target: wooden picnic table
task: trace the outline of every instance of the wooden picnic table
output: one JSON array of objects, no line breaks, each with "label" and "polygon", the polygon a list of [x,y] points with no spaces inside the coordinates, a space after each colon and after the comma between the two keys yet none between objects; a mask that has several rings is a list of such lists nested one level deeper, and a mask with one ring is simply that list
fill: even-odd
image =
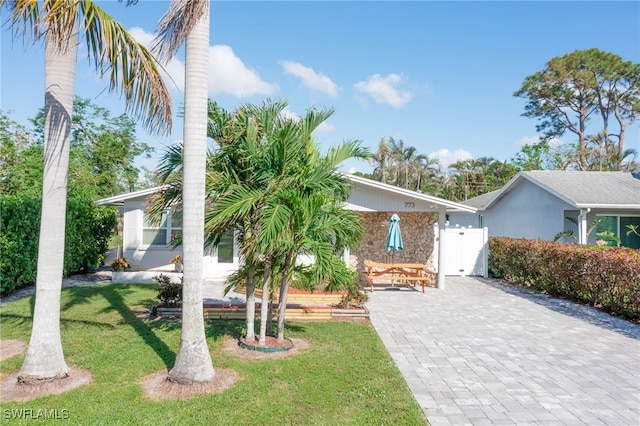
[{"label": "wooden picnic table", "polygon": [[392,286],[397,281],[406,283],[415,287],[418,282],[421,284],[423,294],[425,291],[425,286],[433,281],[435,277],[435,272],[428,269],[425,264],[417,263],[382,263],[366,261],[364,263],[365,268],[364,275],[366,280],[370,287],[372,292],[374,291],[374,282],[391,282]]}]

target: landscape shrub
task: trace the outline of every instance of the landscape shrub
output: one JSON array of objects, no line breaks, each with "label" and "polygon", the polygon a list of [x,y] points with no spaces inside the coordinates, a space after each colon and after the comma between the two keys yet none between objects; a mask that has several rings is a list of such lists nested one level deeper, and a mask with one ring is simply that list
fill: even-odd
[{"label": "landscape shrub", "polygon": [[127,271],[131,266],[131,265],[125,257],[119,257],[114,260],[110,265],[113,269],[114,271],[119,272]]},{"label": "landscape shrub", "polygon": [[90,199],[72,199],[67,200],[67,220],[65,234],[65,249],[64,272],[65,276],[80,272],[85,272],[97,268],[103,260],[109,246],[109,240],[116,225],[116,216],[114,208],[96,206]]},{"label": "landscape shrub", "polygon": [[160,305],[164,307],[176,307],[182,303],[182,293],[183,287],[182,283],[178,283],[172,282],[170,277],[163,274],[152,277],[159,285],[157,298],[160,302]]},{"label": "landscape shrub", "polygon": [[[5,295],[21,287],[35,283],[37,270],[38,242],[40,223],[41,200],[37,198],[0,195],[0,294]],[[97,268],[103,260],[108,247],[109,238],[116,221],[115,209],[95,206],[90,200],[71,199],[67,200],[67,218],[65,236],[65,255],[63,272],[64,276]]]},{"label": "landscape shrub", "polygon": [[0,294],[4,295],[18,288],[35,282],[37,267],[38,236],[39,232],[41,203],[39,199],[27,197],[5,196],[0,196]]},{"label": "landscape shrub", "polygon": [[582,245],[501,237],[491,237],[489,241],[489,269],[492,276],[513,283],[522,285],[548,294],[586,303],[616,315],[631,319],[640,319],[640,250],[613,247]]}]

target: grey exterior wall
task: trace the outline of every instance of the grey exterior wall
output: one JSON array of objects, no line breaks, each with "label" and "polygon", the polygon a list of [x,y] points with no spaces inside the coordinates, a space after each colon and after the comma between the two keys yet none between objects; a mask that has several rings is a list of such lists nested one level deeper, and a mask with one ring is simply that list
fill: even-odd
[{"label": "grey exterior wall", "polygon": [[[517,238],[552,240],[556,234],[574,225],[565,219],[565,216],[570,215],[577,217],[578,212],[569,204],[530,182],[524,181],[507,193],[488,210],[480,211],[476,214],[466,214],[450,213],[449,218],[449,226],[460,226],[487,227],[489,236],[505,236]],[[574,232],[577,236],[577,227]],[[569,214],[569,210],[575,212]]]}]

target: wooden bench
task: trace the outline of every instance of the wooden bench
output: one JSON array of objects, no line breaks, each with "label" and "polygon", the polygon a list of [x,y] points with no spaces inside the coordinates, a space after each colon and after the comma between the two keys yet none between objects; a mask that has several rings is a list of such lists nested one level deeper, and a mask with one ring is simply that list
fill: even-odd
[{"label": "wooden bench", "polygon": [[366,261],[364,263],[365,267],[364,276],[372,292],[374,291],[374,282],[391,282],[392,286],[397,282],[404,282],[415,287],[419,282],[422,288],[422,292],[425,293],[425,286],[434,282],[435,276],[435,272],[427,269],[426,265],[417,263],[381,263]]}]

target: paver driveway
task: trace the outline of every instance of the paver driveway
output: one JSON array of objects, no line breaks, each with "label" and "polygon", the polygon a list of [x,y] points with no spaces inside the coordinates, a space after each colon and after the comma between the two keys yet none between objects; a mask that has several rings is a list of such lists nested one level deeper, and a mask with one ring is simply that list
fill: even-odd
[{"label": "paver driveway", "polygon": [[640,326],[608,316],[588,307],[541,295],[537,295],[491,280],[472,277],[447,277],[445,290],[429,288],[426,293],[405,289],[375,290],[367,304],[371,312],[371,321],[432,425],[611,425],[615,426],[640,425]]}]

